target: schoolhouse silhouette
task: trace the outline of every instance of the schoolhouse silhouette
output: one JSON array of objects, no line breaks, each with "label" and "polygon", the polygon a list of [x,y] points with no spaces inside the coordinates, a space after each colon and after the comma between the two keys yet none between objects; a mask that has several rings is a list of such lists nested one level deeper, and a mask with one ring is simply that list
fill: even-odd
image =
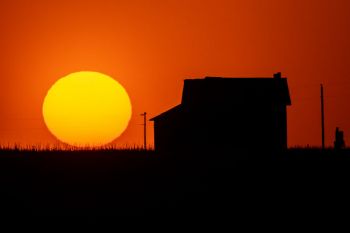
[{"label": "schoolhouse silhouette", "polygon": [[287,149],[287,108],[291,103],[287,79],[282,77],[281,73],[277,73],[271,78],[236,78],[206,77],[202,79],[184,79],[184,84],[181,104],[151,119],[154,123],[154,138],[156,151],[201,150],[223,150],[227,151],[240,150],[265,150],[273,151]]}]

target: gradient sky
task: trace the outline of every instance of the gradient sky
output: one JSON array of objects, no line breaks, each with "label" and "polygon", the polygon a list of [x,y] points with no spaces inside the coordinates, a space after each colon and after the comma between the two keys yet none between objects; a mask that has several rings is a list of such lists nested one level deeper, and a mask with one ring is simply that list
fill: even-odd
[{"label": "gradient sky", "polygon": [[[0,144],[14,143],[29,144],[55,143],[55,139],[47,130],[42,118],[42,103],[47,91],[56,80],[72,72],[87,70],[103,72],[115,78],[127,89],[132,101],[134,114],[127,130],[115,143],[119,145],[142,144],[142,118],[139,114],[144,111],[154,116],[180,103],[184,78],[211,76],[244,77],[265,76],[270,77],[274,73],[280,71],[288,78],[293,105],[288,110],[289,145],[321,145],[319,90],[320,83],[325,84],[326,106],[326,145],[332,144],[335,127],[338,126],[345,130],[345,140],[350,143],[350,80],[349,76],[350,58],[350,1],[346,0],[176,0],[143,1],[93,0],[0,0]],[[153,124],[149,123],[149,138],[153,137]]]}]

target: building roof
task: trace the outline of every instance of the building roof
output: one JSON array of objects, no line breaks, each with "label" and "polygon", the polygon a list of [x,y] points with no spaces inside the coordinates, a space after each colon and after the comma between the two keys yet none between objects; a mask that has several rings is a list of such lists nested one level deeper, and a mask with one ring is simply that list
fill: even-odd
[{"label": "building roof", "polygon": [[182,98],[182,104],[191,106],[196,105],[221,104],[241,104],[265,102],[285,104],[286,105],[291,105],[291,101],[287,82],[287,78],[229,78],[207,77],[203,79],[185,79]]},{"label": "building roof", "polygon": [[286,78],[282,78],[280,73],[276,73],[273,78],[233,78],[211,77],[206,77],[203,79],[185,79],[181,104],[151,119],[151,121],[163,118],[167,118],[185,109],[190,109],[202,106],[213,106],[217,107],[231,105],[253,104],[266,103],[287,105],[291,105],[291,102],[288,85]]},{"label": "building roof", "polygon": [[166,118],[170,117],[174,115],[177,115],[182,110],[181,105],[178,105],[174,107],[153,118],[150,119],[150,121],[152,121],[162,118]]}]

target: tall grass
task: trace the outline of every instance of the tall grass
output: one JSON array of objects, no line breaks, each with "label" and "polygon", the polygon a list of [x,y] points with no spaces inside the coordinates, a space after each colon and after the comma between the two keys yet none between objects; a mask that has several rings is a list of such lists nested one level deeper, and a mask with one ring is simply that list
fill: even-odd
[{"label": "tall grass", "polygon": [[87,145],[82,147],[78,146],[74,146],[65,144],[61,143],[63,144],[36,144],[32,145],[14,144],[0,145],[0,151],[22,151],[43,152],[48,151],[52,152],[61,151],[152,151],[155,149],[150,145],[148,145],[146,149],[143,146],[139,145],[130,145],[126,144],[122,146],[116,145],[93,146],[91,146]]}]

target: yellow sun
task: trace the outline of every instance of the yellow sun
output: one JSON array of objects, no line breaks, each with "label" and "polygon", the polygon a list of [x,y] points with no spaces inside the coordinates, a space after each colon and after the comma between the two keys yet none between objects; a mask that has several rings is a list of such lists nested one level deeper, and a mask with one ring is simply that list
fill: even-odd
[{"label": "yellow sun", "polygon": [[42,110],[45,123],[52,134],[61,141],[71,145],[83,147],[86,146],[101,146],[111,142],[122,134],[127,127],[132,114],[131,103],[128,95],[123,86],[109,76],[96,72],[83,71],[70,74],[58,80],[50,89],[45,97]]}]

